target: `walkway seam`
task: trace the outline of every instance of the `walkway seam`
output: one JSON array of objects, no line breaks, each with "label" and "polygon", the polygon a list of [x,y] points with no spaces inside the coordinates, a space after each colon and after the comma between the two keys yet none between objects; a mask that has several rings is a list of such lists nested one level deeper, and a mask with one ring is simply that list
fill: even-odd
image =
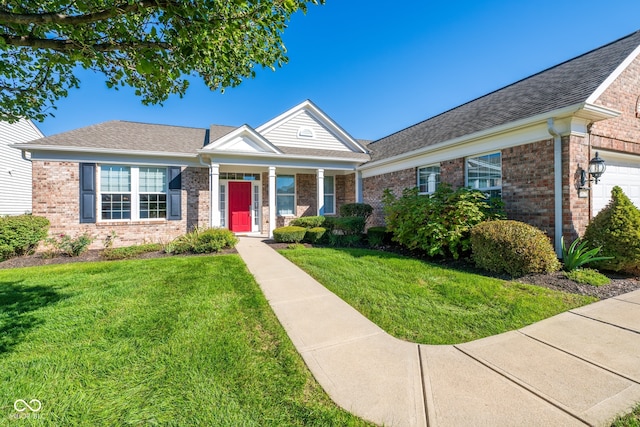
[{"label": "walkway seam", "polygon": [[457,345],[452,345],[455,349],[494,372],[525,390],[564,412],[574,418],[588,426],[595,427],[594,425],[587,421],[577,414],[573,413],[569,408],[554,399],[544,395],[536,389],[527,385],[525,382],[510,374],[496,367],[489,362],[478,358],[466,351],[462,349]]},{"label": "walkway seam", "polygon": [[[639,331],[635,330],[619,325],[599,319],[580,313],[570,310],[569,313],[585,318],[591,320],[595,321],[624,330],[640,335]],[[617,300],[620,301],[622,300]]]},{"label": "walkway seam", "polygon": [[[632,378],[594,361],[581,356],[561,348],[546,341],[518,330],[517,332],[521,333],[524,336],[554,349],[562,352],[568,355],[585,362],[604,370],[617,376],[623,378],[636,384],[640,384],[640,382]],[[594,320],[593,318],[588,320]]]},{"label": "walkway seam", "polygon": [[346,340],[343,340],[339,342],[329,344],[306,348],[300,349],[300,352],[310,352],[319,350],[328,349],[334,347],[339,347],[344,345],[349,344],[368,338],[384,333],[384,331],[360,336]]},{"label": "walkway seam", "polygon": [[[423,361],[421,349],[421,345],[416,343],[418,354],[419,367],[422,389],[422,394],[424,409],[425,422],[427,427],[435,427],[435,423],[431,424],[429,417],[429,409],[426,381],[427,376],[425,375],[426,371],[423,366]],[[429,387],[429,392],[430,391],[430,385]]]}]

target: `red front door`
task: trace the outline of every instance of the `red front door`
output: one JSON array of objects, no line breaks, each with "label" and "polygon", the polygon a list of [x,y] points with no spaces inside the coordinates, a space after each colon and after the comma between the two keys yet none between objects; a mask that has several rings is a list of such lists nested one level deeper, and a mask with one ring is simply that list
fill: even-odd
[{"label": "red front door", "polygon": [[229,182],[229,218],[230,230],[234,232],[242,232],[251,231],[251,182]]}]

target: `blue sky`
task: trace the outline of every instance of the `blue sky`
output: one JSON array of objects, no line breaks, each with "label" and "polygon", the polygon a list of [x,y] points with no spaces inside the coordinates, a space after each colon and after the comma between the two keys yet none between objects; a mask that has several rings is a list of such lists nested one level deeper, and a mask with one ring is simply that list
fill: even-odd
[{"label": "blue sky", "polygon": [[259,71],[257,77],[221,94],[211,91],[198,80],[193,80],[185,98],[172,97],[162,106],[143,106],[130,89],[107,90],[102,76],[83,71],[80,75],[82,88],[70,91],[68,98],[60,101],[54,117],[36,124],[46,136],[109,120],[125,120],[207,128],[210,124],[258,126],[306,99],[310,99],[356,138],[375,140],[636,31],[640,29],[640,2],[633,0],[594,1],[538,0],[443,1],[411,0],[395,2],[376,0],[327,0],[324,6],[311,7],[306,15],[296,14],[284,35],[290,61],[282,69]]}]

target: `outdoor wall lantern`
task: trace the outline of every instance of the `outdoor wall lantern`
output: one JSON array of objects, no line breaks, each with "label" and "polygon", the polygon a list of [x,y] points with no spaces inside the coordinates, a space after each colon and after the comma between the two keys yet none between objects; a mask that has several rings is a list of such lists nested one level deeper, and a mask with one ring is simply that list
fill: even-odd
[{"label": "outdoor wall lantern", "polygon": [[[598,185],[599,180],[607,168],[605,162],[599,155],[597,151],[594,158],[590,160],[589,164],[588,173],[592,178],[593,176],[593,181]],[[582,188],[586,188],[586,183],[592,179],[587,177],[587,171],[581,168],[580,177],[580,183]]]}]

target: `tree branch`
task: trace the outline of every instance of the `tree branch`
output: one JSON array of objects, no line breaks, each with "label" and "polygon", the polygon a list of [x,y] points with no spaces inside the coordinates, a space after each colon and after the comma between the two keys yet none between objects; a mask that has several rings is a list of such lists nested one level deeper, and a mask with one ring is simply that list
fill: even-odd
[{"label": "tree branch", "polygon": [[112,52],[130,48],[147,49],[153,49],[170,50],[171,44],[160,42],[137,41],[131,42],[114,42],[87,44],[78,42],[73,40],[59,40],[35,38],[28,36],[12,36],[0,34],[0,37],[4,40],[7,45],[23,47],[29,47],[37,49],[49,49],[61,52],[68,52],[88,47],[96,51],[103,52]]},{"label": "tree branch", "polygon": [[9,25],[14,24],[24,25],[33,24],[48,24],[73,25],[79,25],[103,21],[125,13],[136,12],[142,9],[149,8],[154,8],[163,9],[177,4],[170,0],[142,0],[134,3],[121,2],[108,9],[80,15],[71,15],[55,12],[43,13],[21,14],[12,13],[5,10],[0,10],[0,23]]}]

